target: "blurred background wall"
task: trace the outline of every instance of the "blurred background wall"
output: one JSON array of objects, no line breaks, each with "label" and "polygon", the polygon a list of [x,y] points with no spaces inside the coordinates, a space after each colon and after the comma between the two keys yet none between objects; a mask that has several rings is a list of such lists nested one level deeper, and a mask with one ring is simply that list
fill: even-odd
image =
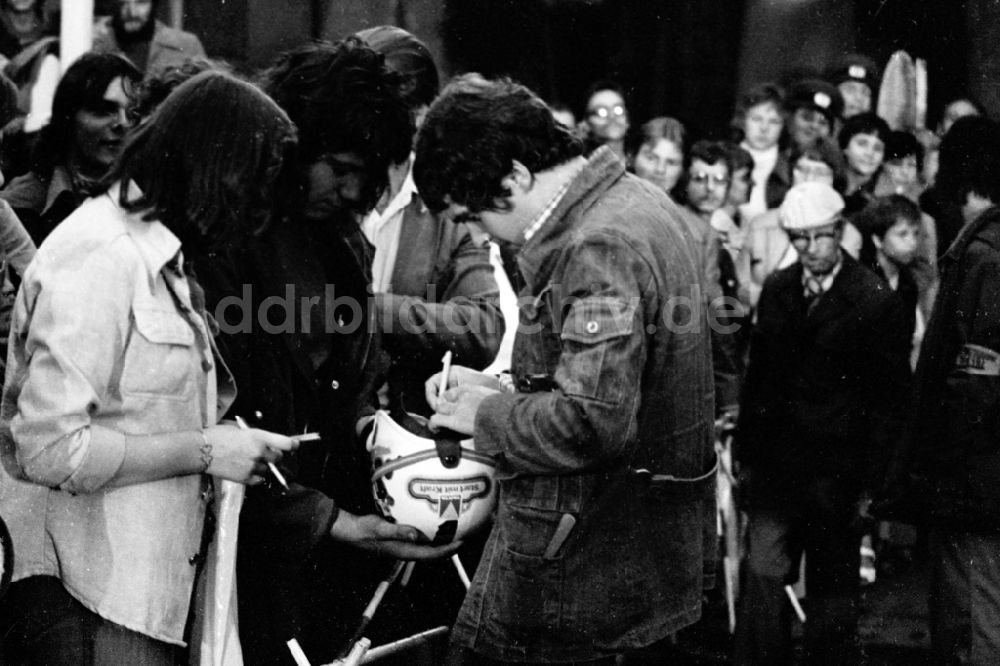
[{"label": "blurred background wall", "polygon": [[[436,55],[443,75],[472,70],[511,76],[531,86],[547,99],[563,101],[579,111],[587,85],[597,79],[613,78],[625,86],[634,119],[671,113],[697,128],[724,125],[738,92],[759,81],[781,80],[798,73],[819,70],[834,57],[854,50],[869,54],[882,66],[894,50],[903,49],[928,61],[931,120],[941,103],[966,90],[982,101],[996,118],[1000,115],[1000,4],[998,0],[160,0],[160,16],[169,21],[171,6],[182,5],[184,28],[198,33],[209,52],[249,71],[267,64],[279,51],[311,38],[337,39],[366,27],[386,23],[402,26],[424,40]],[[115,0],[97,0],[98,8],[112,6]]]}]

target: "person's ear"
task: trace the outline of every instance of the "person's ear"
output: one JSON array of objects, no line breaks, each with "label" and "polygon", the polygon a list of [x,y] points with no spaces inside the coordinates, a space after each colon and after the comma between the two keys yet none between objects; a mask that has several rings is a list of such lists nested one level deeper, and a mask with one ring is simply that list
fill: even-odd
[{"label": "person's ear", "polygon": [[517,190],[525,192],[531,189],[534,181],[532,173],[520,161],[512,160],[512,168],[509,174],[505,176],[502,182],[503,186],[513,193]]}]

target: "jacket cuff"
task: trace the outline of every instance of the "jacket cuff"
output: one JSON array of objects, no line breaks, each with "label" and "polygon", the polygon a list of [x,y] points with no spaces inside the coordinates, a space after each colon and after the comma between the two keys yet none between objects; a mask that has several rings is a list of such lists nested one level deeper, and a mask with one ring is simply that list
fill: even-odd
[{"label": "jacket cuff", "polygon": [[476,451],[488,455],[499,455],[505,453],[502,433],[508,432],[511,415],[519,395],[515,393],[498,393],[487,397],[480,404],[475,417],[473,437]]},{"label": "jacket cuff", "polygon": [[329,537],[333,525],[339,515],[340,510],[335,501],[329,497],[325,497],[317,503],[312,517],[313,543],[316,543],[325,537]]}]

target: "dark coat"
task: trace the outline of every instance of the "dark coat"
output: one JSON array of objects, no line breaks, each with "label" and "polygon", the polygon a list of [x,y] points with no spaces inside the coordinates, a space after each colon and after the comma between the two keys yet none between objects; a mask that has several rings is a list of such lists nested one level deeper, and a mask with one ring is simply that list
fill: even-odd
[{"label": "dark coat", "polygon": [[[353,219],[313,227],[297,221],[273,225],[266,235],[198,270],[221,331],[221,346],[237,382],[238,398],[228,416],[241,415],[253,426],[288,434],[319,430],[323,441],[303,444],[295,454],[285,456],[280,465],[292,488],[286,492],[271,484],[249,488],[242,513],[237,567],[242,639],[246,664],[280,663],[287,655],[285,641],[296,635],[313,657],[331,656],[316,644],[345,640],[388,562],[332,542],[327,535],[340,507],[355,513],[375,513],[370,484],[370,458],[354,430],[358,417],[373,410],[375,392],[384,374],[377,348],[377,328],[371,324],[369,284],[371,248]],[[222,298],[233,295],[246,303],[241,310]],[[317,299],[303,320],[303,306],[308,298]],[[265,313],[271,325],[264,327],[258,318]],[[313,595],[318,595],[329,607],[317,605]],[[347,580],[334,582],[342,574]]]},{"label": "dark coat", "polygon": [[917,368],[915,411],[908,439],[910,460],[903,463],[916,480],[913,495],[923,501],[923,515],[949,529],[1000,530],[1000,408],[1000,257],[1000,208],[993,206],[960,231],[958,237],[940,261],[941,286],[924,339]]},{"label": "dark coat", "polygon": [[44,179],[32,171],[15,178],[0,192],[0,197],[6,201],[15,212],[36,245],[40,245],[53,229],[74,211],[87,197],[86,193],[76,191],[71,177],[65,167],[57,165],[48,179]]},{"label": "dark coat", "polygon": [[768,209],[778,208],[781,204],[788,190],[792,184],[791,166],[789,160],[790,152],[787,150],[779,152],[775,165],[768,177],[765,186],[765,202]]},{"label": "dark coat", "polygon": [[799,496],[800,489],[820,478],[833,478],[857,492],[876,483],[899,435],[909,390],[910,372],[908,358],[911,344],[907,313],[900,297],[874,275],[844,252],[841,269],[830,288],[808,312],[803,294],[802,265],[798,263],[775,273],[765,282],[758,308],[758,320],[753,333],[738,432],[738,459],[748,471],[750,504],[782,503]]}]

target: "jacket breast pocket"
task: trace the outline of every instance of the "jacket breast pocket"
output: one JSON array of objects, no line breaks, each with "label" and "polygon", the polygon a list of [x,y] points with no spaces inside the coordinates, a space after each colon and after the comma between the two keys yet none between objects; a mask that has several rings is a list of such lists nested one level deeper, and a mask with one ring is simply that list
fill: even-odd
[{"label": "jacket breast pocket", "polygon": [[561,327],[562,355],[556,379],[567,394],[612,403],[619,403],[629,385],[637,385],[641,378],[633,373],[632,355],[636,351],[633,338],[634,321],[637,305],[618,298],[599,296],[578,299],[569,309]]},{"label": "jacket breast pocket", "polygon": [[176,312],[154,308],[132,307],[134,327],[125,351],[122,371],[121,386],[123,394],[178,400],[189,399],[194,389],[194,375],[198,366],[194,332],[189,323]]}]

